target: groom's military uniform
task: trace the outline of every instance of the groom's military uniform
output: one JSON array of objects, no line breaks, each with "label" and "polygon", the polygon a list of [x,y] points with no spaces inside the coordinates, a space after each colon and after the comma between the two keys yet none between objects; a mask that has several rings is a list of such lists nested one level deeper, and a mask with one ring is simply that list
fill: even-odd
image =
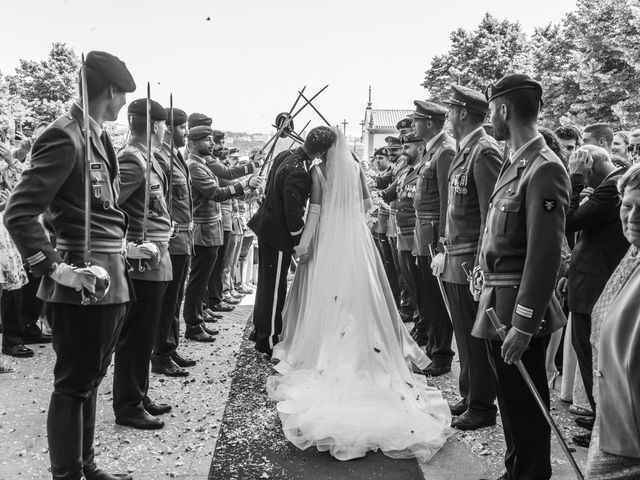
[{"label": "groom's military uniform", "polygon": [[[448,205],[444,235],[441,240],[445,254],[445,262],[442,277],[452,313],[452,320],[459,353],[461,369],[459,380],[460,393],[466,405],[468,414],[485,419],[495,418],[496,410],[494,403],[496,396],[485,343],[470,335],[476,316],[478,305],[469,290],[469,281],[462,267],[463,263],[471,271],[474,267],[480,238],[484,228],[489,202],[502,162],[498,144],[493,138],[486,134],[482,126],[478,125],[476,129],[459,141],[459,147],[448,173]],[[489,106],[482,93],[453,85],[453,97],[448,101],[451,106],[463,106],[486,114]]]},{"label": "groom's military uniform", "polygon": [[[448,186],[448,171],[455,154],[455,141],[442,130],[427,142],[423,162],[417,172],[416,189],[414,200],[414,206],[416,217],[412,252],[417,258],[417,306],[421,320],[416,326],[415,339],[421,345],[426,345],[428,353],[436,368],[449,368],[454,354],[451,348],[453,329],[447,310],[436,279],[431,268],[432,255],[429,247],[439,251],[444,251],[439,238],[446,222]],[[416,110],[410,117],[418,119],[444,121],[447,111],[444,107],[429,102],[415,101]]]},{"label": "groom's military uniform", "polygon": [[262,204],[256,213],[247,224],[257,234],[259,249],[259,280],[256,292],[253,321],[254,321],[256,349],[270,355],[282,329],[282,314],[286,293],[286,280],[294,248],[300,240],[304,227],[304,216],[307,203],[311,193],[311,177],[309,167],[311,160],[302,147],[290,152],[283,153],[276,157],[265,188],[265,196]]}]

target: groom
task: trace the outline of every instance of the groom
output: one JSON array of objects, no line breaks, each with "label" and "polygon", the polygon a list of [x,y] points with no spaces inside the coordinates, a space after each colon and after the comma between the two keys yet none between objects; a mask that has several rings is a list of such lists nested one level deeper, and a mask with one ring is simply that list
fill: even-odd
[{"label": "groom", "polygon": [[282,153],[275,157],[265,188],[265,196],[261,206],[248,224],[258,237],[259,255],[258,279],[253,318],[255,333],[255,349],[270,356],[282,329],[282,314],[286,293],[288,272],[294,247],[299,241],[304,228],[303,218],[311,190],[311,177],[310,170],[313,159],[323,156],[335,142],[337,138],[335,132],[328,127],[320,126],[311,130],[302,146],[295,150]]}]

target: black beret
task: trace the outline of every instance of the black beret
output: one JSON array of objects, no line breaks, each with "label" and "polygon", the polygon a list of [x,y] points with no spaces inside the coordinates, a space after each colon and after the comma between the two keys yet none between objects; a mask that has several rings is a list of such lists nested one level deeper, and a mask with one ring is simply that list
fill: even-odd
[{"label": "black beret", "polygon": [[386,147],[382,147],[377,149],[376,149],[374,153],[374,156],[388,156],[389,154],[389,152],[387,148]]},{"label": "black beret", "polygon": [[412,128],[413,120],[410,118],[405,118],[401,120],[396,124],[396,129],[399,130],[409,129]]},{"label": "black beret", "polygon": [[385,139],[388,148],[400,148],[401,144],[400,137],[388,136]]},{"label": "black beret", "polygon": [[444,103],[446,103],[472,109],[485,114],[488,113],[488,103],[485,97],[481,92],[465,87],[458,85],[452,85],[453,94],[451,99]]},{"label": "black beret", "polygon": [[132,92],[136,90],[136,85],[131,74],[124,63],[117,57],[106,52],[98,51],[91,51],[87,54],[85,62],[87,69],[91,69],[96,73],[109,81],[119,89],[125,92]]},{"label": "black beret", "polygon": [[190,129],[197,126],[211,126],[212,122],[212,118],[204,114],[200,113],[192,113],[188,118],[188,128]]},{"label": "black beret", "polygon": [[414,113],[409,114],[409,118],[416,119],[440,119],[444,120],[447,113],[447,109],[441,106],[434,103],[425,101],[415,100],[414,104],[416,108]]},{"label": "black beret", "polygon": [[214,140],[221,139],[223,139],[225,136],[224,132],[223,132],[219,130],[212,130],[212,136]]},{"label": "black beret", "polygon": [[[182,110],[174,107],[173,110],[173,126],[180,125],[187,123],[188,118],[186,113]],[[170,117],[170,108],[165,108],[167,119],[166,121],[167,125],[170,125],[171,118]]]},{"label": "black beret", "polygon": [[488,86],[485,91],[486,100],[489,102],[495,98],[514,91],[526,89],[532,89],[536,91],[540,99],[542,96],[542,85],[529,76],[524,74],[511,74],[503,77],[494,84]]},{"label": "black beret", "polygon": [[416,143],[425,142],[423,138],[418,137],[413,133],[407,133],[409,134],[405,134],[400,137],[401,142],[403,145],[409,143]]},{"label": "black beret", "polygon": [[[128,114],[131,115],[146,116],[147,108],[147,98],[142,98],[133,101],[128,108]],[[163,121],[167,119],[167,114],[165,110],[160,103],[159,103],[151,99],[150,104],[150,117],[154,120],[159,121]]]},{"label": "black beret", "polygon": [[193,141],[197,141],[205,138],[211,136],[212,132],[211,127],[204,125],[199,125],[189,129],[188,140]]}]

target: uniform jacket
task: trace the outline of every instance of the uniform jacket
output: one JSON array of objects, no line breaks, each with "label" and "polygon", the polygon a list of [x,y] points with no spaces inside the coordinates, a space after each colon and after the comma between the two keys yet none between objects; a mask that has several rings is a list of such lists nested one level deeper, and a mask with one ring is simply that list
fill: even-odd
[{"label": "uniform jacket", "polygon": [[414,205],[414,199],[416,192],[416,184],[418,176],[418,171],[422,165],[422,160],[417,160],[417,165],[408,165],[399,171],[395,180],[382,194],[383,201],[388,202],[396,201],[397,208],[396,221],[398,232],[397,248],[401,251],[411,251],[413,247],[414,235],[416,220]]},{"label": "uniform jacket", "polygon": [[[168,180],[159,163],[153,154],[151,161],[150,183],[147,240],[154,242],[160,250],[160,260],[157,266],[150,270],[140,271],[139,261],[130,261],[131,267],[130,274],[133,279],[152,281],[170,281],[172,277],[172,266],[168,249],[171,230],[171,221],[167,207],[166,198],[168,191]],[[120,166],[120,183],[121,191],[119,199],[119,205],[127,214],[129,218],[129,226],[126,236],[128,242],[138,242],[143,240],[144,205],[147,164],[147,147],[137,139],[133,139],[118,152],[118,159]]]},{"label": "uniform jacket", "polygon": [[462,263],[467,263],[468,268],[472,270],[476,262],[479,240],[484,228],[490,198],[502,164],[502,159],[497,142],[482,129],[478,129],[456,154],[448,171],[448,199],[446,219],[442,241],[446,244],[446,253],[442,280],[456,284],[465,284],[469,282],[462,268]]},{"label": "uniform jacket", "polygon": [[[189,170],[185,160],[180,151],[174,148],[173,178],[172,179],[171,218],[174,229],[172,237],[169,242],[169,250],[170,254],[181,255],[193,255],[193,205],[191,181]],[[156,155],[157,160],[168,178],[170,174],[170,144],[164,143],[161,149]]]},{"label": "uniform jacket", "polygon": [[[54,121],[37,140],[32,148],[31,167],[24,171],[20,182],[13,191],[4,213],[4,222],[17,247],[36,277],[43,276],[38,295],[42,300],[61,303],[81,304],[81,295],[73,289],[59,285],[46,275],[54,263],[82,264],[84,245],[84,163],[85,148],[83,132],[84,123],[82,109],[74,103],[68,113]],[[123,247],[127,221],[125,213],[118,207],[119,186],[118,181],[119,166],[111,142],[105,133],[101,138],[93,124],[91,130],[91,172],[92,186],[91,209],[92,264],[101,266],[109,272],[111,279],[111,286],[107,294],[98,304],[118,304],[127,302],[132,298]],[[58,248],[54,249],[38,219],[42,213],[58,240]]]},{"label": "uniform jacket", "polygon": [[261,242],[283,252],[290,253],[298,243],[304,227],[303,219],[306,207],[311,191],[311,177],[307,162],[311,160],[301,147],[291,152],[279,154],[275,159],[267,181],[263,203],[247,225],[255,232]]},{"label": "uniform jacket", "polygon": [[222,217],[220,209],[220,202],[224,201],[243,194],[244,190],[241,184],[237,182],[225,187],[220,186],[217,177],[213,173],[204,158],[191,152],[187,162],[192,181],[194,209],[193,217],[194,221],[194,245],[208,247],[219,246],[223,244],[223,238]]},{"label": "uniform jacket", "polygon": [[443,132],[429,151],[425,152],[424,162],[417,172],[416,191],[414,198],[414,206],[416,217],[413,248],[412,253],[417,256],[430,256],[429,245],[435,246],[437,251],[443,251],[443,247],[439,240],[441,233],[440,225],[444,226],[446,222],[448,187],[448,171],[455,155],[455,140]]},{"label": "uniform jacket", "polygon": [[[566,324],[566,319],[553,292],[561,259],[566,211],[569,204],[569,178],[560,160],[546,145],[541,135],[503,168],[490,200],[486,232],[483,237],[480,254],[480,267],[486,274],[476,321],[471,333],[478,338],[499,338],[485,311],[490,307],[494,307],[499,318],[507,327],[514,326],[524,332],[540,336],[548,335]],[[491,287],[487,279],[490,274],[512,274],[520,278],[508,286]]]},{"label": "uniform jacket", "polygon": [[404,160],[400,160],[390,166],[390,171],[386,174],[377,178],[376,181],[376,188],[387,191],[382,193],[382,198],[391,196],[395,197],[386,202],[389,204],[389,215],[387,225],[387,236],[394,238],[398,237],[397,218],[398,201],[397,194],[392,193],[397,191],[397,183],[394,184],[399,176],[403,174],[407,168],[406,164]]},{"label": "uniform jacket", "polygon": [[[389,209],[385,206],[381,205],[378,207],[377,218],[378,220],[375,229],[375,234],[385,235],[387,234],[389,218]],[[373,178],[376,186],[378,183],[378,179],[387,176],[391,174],[391,164],[386,170],[379,175]]]},{"label": "uniform jacket", "polygon": [[630,246],[623,234],[619,215],[620,199],[616,184],[625,169],[620,169],[615,171],[600,184],[586,201],[580,202],[580,194],[584,187],[581,182],[582,176],[571,175],[572,196],[566,220],[567,233],[579,232],[579,236],[574,248],[569,268],[568,306],[570,311],[579,313],[590,314],[607,281]]},{"label": "uniform jacket", "polygon": [[640,458],[640,387],[637,376],[640,369],[640,287],[640,269],[636,269],[618,294],[602,324],[600,338],[598,364],[595,374],[599,390],[598,414],[600,431],[600,449],[611,454],[636,458]]}]

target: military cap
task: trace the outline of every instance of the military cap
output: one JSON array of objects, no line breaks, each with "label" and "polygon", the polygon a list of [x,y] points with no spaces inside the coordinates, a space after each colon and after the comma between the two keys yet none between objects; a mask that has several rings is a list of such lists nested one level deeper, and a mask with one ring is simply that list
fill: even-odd
[{"label": "military cap", "polygon": [[408,115],[410,119],[439,119],[444,120],[447,113],[447,109],[441,106],[434,103],[425,101],[415,100],[414,104],[416,108],[414,112]]},{"label": "military cap", "polygon": [[377,149],[376,149],[374,153],[374,156],[388,156],[389,154],[389,152],[387,148],[386,147],[382,147]]},{"label": "military cap", "polygon": [[124,63],[117,57],[106,52],[98,51],[91,51],[87,54],[85,62],[87,69],[92,71],[97,74],[106,79],[118,88],[124,92],[132,92],[136,90],[136,85],[131,74]]},{"label": "military cap", "polygon": [[232,155],[237,154],[239,153],[239,149],[237,147],[233,147],[229,149],[229,154]]},{"label": "military cap", "polygon": [[219,130],[212,130],[212,134],[211,134],[214,140],[219,140],[224,138],[225,136],[224,132],[223,132]]},{"label": "military cap", "polygon": [[452,85],[453,95],[446,103],[450,105],[456,105],[475,110],[484,114],[488,113],[488,103],[485,97],[481,92],[459,85]]},{"label": "military cap", "polygon": [[485,97],[488,102],[502,95],[515,91],[527,89],[534,90],[540,99],[542,96],[542,85],[526,74],[511,74],[503,77],[495,83],[488,86],[485,91]]},{"label": "military cap", "polygon": [[412,127],[413,122],[412,118],[405,118],[401,120],[396,124],[396,129],[400,131],[407,129],[411,129]]},{"label": "military cap", "polygon": [[209,126],[203,125],[199,125],[189,129],[188,140],[192,141],[196,141],[201,140],[212,135],[212,130]]},{"label": "military cap", "polygon": [[[173,112],[173,126],[180,125],[187,123],[188,118],[186,113],[182,110],[174,107]],[[167,116],[167,122],[166,120],[167,125],[170,125],[171,118],[170,117],[170,108],[165,108]]]},{"label": "military cap", "polygon": [[399,137],[389,136],[388,136],[384,139],[387,143],[387,148],[392,149],[401,148],[401,142]]},{"label": "military cap", "polygon": [[401,135],[400,139],[402,144],[413,143],[417,143],[424,142],[423,138],[418,137],[413,133],[407,133],[409,134],[405,134]]},{"label": "military cap", "polygon": [[[131,115],[146,116],[147,112],[147,98],[142,98],[133,101],[128,108],[128,114]],[[165,121],[167,118],[167,114],[165,110],[160,103],[159,103],[151,99],[150,104],[150,115],[151,119],[158,121]]]},{"label": "military cap", "polygon": [[212,122],[212,118],[204,114],[200,113],[192,113],[188,118],[188,128],[190,129],[194,127],[203,125],[206,126],[211,126]]}]

